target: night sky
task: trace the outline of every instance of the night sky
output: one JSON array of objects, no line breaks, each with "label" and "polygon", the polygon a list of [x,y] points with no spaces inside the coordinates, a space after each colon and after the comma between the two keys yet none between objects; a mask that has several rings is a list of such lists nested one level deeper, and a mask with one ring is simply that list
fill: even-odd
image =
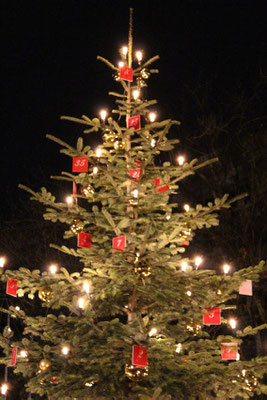
[{"label": "night sky", "polygon": [[[17,187],[20,182],[37,190],[48,182],[49,176],[71,168],[70,159],[59,153],[59,147],[44,137],[48,132],[74,145],[78,136],[82,134],[82,126],[60,121],[60,115],[68,115],[78,117],[85,114],[91,117],[98,116],[98,110],[102,107],[113,107],[107,91],[121,88],[112,78],[112,71],[96,59],[99,54],[116,64],[119,59],[119,48],[127,42],[130,6],[134,8],[134,49],[144,49],[145,59],[159,54],[160,60],[153,66],[160,69],[160,74],[151,78],[151,86],[148,90],[148,98],[157,98],[160,119],[171,117],[180,120],[176,99],[184,86],[194,86],[199,81],[214,79],[223,87],[230,89],[240,81],[249,86],[250,79],[261,71],[266,77],[266,19],[267,1],[243,0],[218,1],[193,0],[172,2],[156,0],[152,1],[54,0],[1,0],[1,125],[2,219],[11,216],[19,199],[28,197]],[[91,139],[92,148],[101,139]]]}]

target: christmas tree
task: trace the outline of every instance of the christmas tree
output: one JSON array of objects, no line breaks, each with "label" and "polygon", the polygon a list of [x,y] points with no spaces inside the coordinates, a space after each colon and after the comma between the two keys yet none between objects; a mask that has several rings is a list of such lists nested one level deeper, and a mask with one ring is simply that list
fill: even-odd
[{"label": "christmas tree", "polygon": [[[0,337],[0,343],[4,353],[2,363],[24,377],[28,392],[50,399],[231,399],[238,395],[247,398],[265,391],[262,381],[266,359],[242,360],[240,353],[243,337],[255,334],[266,326],[250,327],[236,331],[236,321],[232,318],[236,297],[240,295],[252,295],[253,281],[257,281],[265,266],[264,262],[231,274],[228,265],[220,276],[213,270],[200,269],[201,258],[191,259],[186,255],[186,248],[190,246],[197,231],[219,225],[218,212],[243,196],[230,199],[225,195],[205,205],[198,204],[194,207],[177,203],[178,183],[201,168],[208,167],[216,158],[199,164],[197,159],[187,162],[180,157],[176,166],[163,160],[162,153],[171,151],[179,141],[168,137],[170,131],[179,126],[179,122],[169,119],[158,121],[153,110],[156,100],[146,100],[143,94],[150,75],[159,72],[151,67],[158,57],[143,61],[142,51],[137,52],[133,61],[132,18],[130,13],[129,45],[121,50],[121,62],[118,67],[102,57],[97,57],[113,70],[113,77],[122,88],[122,92],[110,92],[117,105],[112,119],[104,109],[99,118],[62,117],[62,119],[82,124],[86,135],[102,135],[103,144],[95,151],[79,137],[76,148],[53,136],[47,136],[62,147],[61,152],[72,160],[72,171],[52,178],[64,181],[73,188],[73,194],[67,203],[57,202],[54,196],[44,188],[37,192],[21,185],[34,199],[46,206],[44,218],[53,222],[60,222],[66,226],[64,246],[51,245],[60,251],[79,259],[82,266],[79,271],[72,272],[66,268],[53,268],[48,272],[23,268],[14,271],[5,269],[0,278],[6,285],[7,294],[16,297],[28,297],[35,307],[11,307],[1,310],[8,314],[8,323]],[[21,336],[12,331],[12,318],[21,321]],[[6,373],[1,393],[4,397],[9,390]]]}]

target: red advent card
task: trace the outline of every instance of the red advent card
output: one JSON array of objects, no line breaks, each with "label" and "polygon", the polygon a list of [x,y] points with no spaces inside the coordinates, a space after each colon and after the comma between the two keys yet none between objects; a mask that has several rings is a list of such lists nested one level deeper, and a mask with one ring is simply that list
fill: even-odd
[{"label": "red advent card", "polygon": [[91,248],[91,234],[82,232],[80,233],[78,233],[78,247],[84,247]]},{"label": "red advent card", "polygon": [[129,175],[137,181],[139,180],[140,174],[140,168],[135,168],[137,169],[133,169],[129,171]]},{"label": "red advent card", "polygon": [[17,297],[17,280],[13,279],[8,279],[6,289],[6,294],[8,294],[12,296]]},{"label": "red advent card", "polygon": [[135,131],[136,130],[139,130],[141,127],[140,115],[136,115],[138,116],[135,116],[128,118],[127,123],[127,128],[129,128],[133,127]]},{"label": "red advent card", "polygon": [[221,358],[224,360],[236,360],[237,358],[238,353],[237,348],[237,343],[233,343],[229,342],[231,343],[221,343],[222,346],[221,351]]},{"label": "red advent card", "polygon": [[11,366],[15,366],[16,365],[17,351],[17,346],[13,348],[12,353]]},{"label": "red advent card", "polygon": [[133,364],[140,367],[146,367],[148,364],[146,348],[141,346],[137,346],[135,345],[133,346],[132,355],[132,364]]},{"label": "red advent card", "polygon": [[113,238],[113,248],[116,249],[120,250],[124,250],[124,249],[126,245],[126,237],[125,235],[123,236]]},{"label": "red advent card", "polygon": [[158,193],[163,192],[169,190],[169,186],[167,185],[164,186],[157,189],[157,191]]},{"label": "red advent card", "polygon": [[206,308],[204,309],[208,312],[204,314],[203,315],[203,324],[206,325],[220,325],[221,323],[221,312],[220,308]]},{"label": "red advent card", "polygon": [[88,158],[86,157],[73,157],[72,162],[72,172],[88,172]]},{"label": "red advent card", "polygon": [[182,241],[181,244],[184,246],[189,246],[189,242]]},{"label": "red advent card", "polygon": [[239,288],[239,294],[241,295],[245,295],[252,296],[253,294],[252,284],[252,280],[244,280],[246,281],[242,282]]},{"label": "red advent card", "polygon": [[132,82],[133,80],[133,69],[129,67],[124,67],[120,68],[120,70],[119,77],[124,80]]},{"label": "red advent card", "polygon": [[154,184],[156,187],[160,185],[160,178],[155,178],[154,183]]}]

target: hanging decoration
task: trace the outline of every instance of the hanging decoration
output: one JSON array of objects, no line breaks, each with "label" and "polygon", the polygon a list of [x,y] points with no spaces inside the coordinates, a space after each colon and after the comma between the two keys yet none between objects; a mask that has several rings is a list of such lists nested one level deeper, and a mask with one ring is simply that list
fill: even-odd
[{"label": "hanging decoration", "polygon": [[124,235],[122,236],[113,238],[113,248],[119,250],[124,250],[124,249],[126,245],[126,236]]},{"label": "hanging decoration", "polygon": [[136,382],[141,380],[147,377],[148,376],[149,368],[147,367],[139,367],[135,365],[131,364],[126,364],[125,367],[125,373],[127,377],[131,380]]},{"label": "hanging decoration", "polygon": [[86,157],[73,157],[72,162],[72,172],[88,172],[88,158]]},{"label": "hanging decoration", "polygon": [[113,144],[114,149],[118,151],[119,150],[123,150],[125,148],[126,144],[125,140],[123,138],[119,138],[119,136]]},{"label": "hanging decoration", "polygon": [[206,308],[204,309],[208,312],[203,314],[203,324],[206,325],[220,325],[221,323],[221,312],[220,308],[216,307],[217,308]]},{"label": "hanging decoration", "polygon": [[142,278],[146,278],[150,276],[152,272],[152,268],[150,264],[145,260],[140,260],[142,261],[138,261],[135,265],[134,270],[137,275]]},{"label": "hanging decoration", "polygon": [[144,68],[143,68],[140,73],[141,77],[141,78],[146,79],[148,79],[150,77],[150,73],[148,69]]},{"label": "hanging decoration", "polygon": [[112,129],[108,128],[107,127],[104,131],[103,137],[102,138],[104,143],[108,145],[112,145],[116,140],[118,137],[118,136]]},{"label": "hanging decoration", "polygon": [[81,188],[81,193],[87,198],[91,197],[95,192],[93,186],[91,184],[87,184],[87,185]]},{"label": "hanging decoration", "polygon": [[83,233],[78,233],[78,247],[82,247],[91,248],[91,234],[82,232]]},{"label": "hanging decoration", "polygon": [[8,279],[6,287],[6,294],[16,297],[17,297],[17,288],[18,284],[17,280],[13,279]]},{"label": "hanging decoration", "polygon": [[52,288],[48,286],[46,286],[41,288],[40,288],[38,292],[38,296],[41,300],[45,302],[49,302],[51,297],[52,292]]},{"label": "hanging decoration", "polygon": [[136,115],[136,116],[131,117],[127,119],[127,128],[134,128],[135,131],[140,129],[141,127],[141,122],[140,115]]},{"label": "hanging decoration", "polygon": [[253,295],[253,291],[252,280],[244,280],[246,281],[242,282],[239,288],[239,294],[242,295],[252,296]]},{"label": "hanging decoration", "polygon": [[70,229],[74,234],[78,234],[83,231],[84,227],[84,226],[83,222],[80,219],[76,218],[73,221],[71,227],[70,225]]},{"label": "hanging decoration", "polygon": [[41,371],[45,371],[51,367],[51,363],[47,358],[46,360],[45,358],[41,360],[39,364],[39,367]]},{"label": "hanging decoration", "polygon": [[195,323],[193,320],[192,322],[186,325],[186,331],[193,335],[193,336],[197,336],[201,331],[202,330],[202,326],[198,323]]},{"label": "hanging decoration", "polygon": [[237,360],[238,353],[237,348],[237,343],[233,343],[231,342],[229,343],[221,343],[221,356],[222,360]]},{"label": "hanging decoration", "polygon": [[120,79],[121,79],[131,82],[133,81],[133,69],[129,67],[121,67],[119,71],[119,75]]}]

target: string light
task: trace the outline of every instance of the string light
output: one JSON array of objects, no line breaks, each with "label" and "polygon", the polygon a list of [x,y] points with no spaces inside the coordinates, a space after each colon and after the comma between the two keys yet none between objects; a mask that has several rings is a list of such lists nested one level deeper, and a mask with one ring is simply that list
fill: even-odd
[{"label": "string light", "polygon": [[88,295],[90,292],[90,286],[88,282],[86,280],[83,284],[83,289]]},{"label": "string light", "polygon": [[122,55],[126,58],[128,51],[128,47],[127,46],[123,46],[121,49],[121,51]]},{"label": "string light", "polygon": [[58,268],[57,267],[56,265],[52,264],[49,268],[50,273],[55,274],[56,273]]},{"label": "string light", "polygon": [[184,156],[181,155],[177,157],[177,161],[180,166],[182,166],[184,164],[185,160]]},{"label": "string light", "polygon": [[230,265],[226,264],[223,265],[223,270],[225,274],[229,273],[230,269],[231,269]]},{"label": "string light", "polygon": [[83,297],[80,297],[78,300],[78,307],[82,309],[84,308],[84,305],[85,301]]},{"label": "string light", "polygon": [[23,358],[27,358],[28,354],[25,350],[21,350],[20,353],[20,357]]},{"label": "string light", "polygon": [[71,196],[67,196],[66,199],[67,204],[70,205],[73,203],[73,197]]},{"label": "string light", "polygon": [[93,170],[93,174],[97,174],[98,170],[98,167],[94,167]]},{"label": "string light", "polygon": [[137,190],[139,189],[135,189],[133,192],[133,196],[134,198],[138,198],[139,191]]},{"label": "string light", "polygon": [[189,289],[186,293],[189,297],[193,294],[192,293]]},{"label": "string light", "polygon": [[1,393],[2,395],[6,395],[7,394],[8,386],[5,382],[3,385],[2,383],[1,389]]},{"label": "string light", "polygon": [[156,143],[156,141],[153,137],[151,140],[151,147],[155,147]]},{"label": "string light", "polygon": [[20,311],[20,307],[18,306],[17,306],[14,308],[18,311]]},{"label": "string light", "polygon": [[104,122],[107,116],[107,111],[103,109],[103,110],[100,111],[100,117]]},{"label": "string light", "polygon": [[6,260],[5,257],[1,256],[3,257],[0,257],[0,268],[3,268],[5,264]]},{"label": "string light", "polygon": [[156,328],[152,328],[149,333],[150,338],[151,337],[157,333],[157,329]]},{"label": "string light", "polygon": [[119,61],[121,62],[118,62],[118,66],[119,68],[123,68],[125,64],[123,61]]},{"label": "string light", "polygon": [[188,212],[190,208],[191,207],[187,204],[184,205],[184,209],[187,213]]},{"label": "string light", "polygon": [[237,361],[240,360],[240,354],[238,352],[236,358]]},{"label": "string light", "polygon": [[102,153],[102,149],[101,148],[97,148],[96,151],[96,157],[99,158],[100,158]]},{"label": "string light", "polygon": [[176,352],[179,353],[180,353],[182,348],[182,344],[180,343],[178,343],[176,348]]},{"label": "string light", "polygon": [[236,329],[237,323],[236,319],[232,318],[228,321],[228,322],[232,329]]},{"label": "string light", "polygon": [[148,117],[151,123],[153,123],[156,119],[156,113],[154,112],[150,112],[152,113],[149,113]]},{"label": "string light", "polygon": [[138,61],[139,64],[142,60],[143,56],[142,51],[136,51],[136,57]]},{"label": "string light", "polygon": [[136,100],[138,99],[140,95],[140,91],[137,89],[136,89],[132,91],[132,95],[135,101]]},{"label": "string light", "polygon": [[61,351],[63,355],[66,355],[64,356],[68,355],[68,354],[70,350],[71,349],[67,346],[63,346]]},{"label": "string light", "polygon": [[195,257],[195,266],[198,268],[201,264],[203,262],[203,258],[199,256]]},{"label": "string light", "polygon": [[181,264],[181,269],[184,273],[185,272],[188,266],[188,263],[185,261],[184,260]]}]

